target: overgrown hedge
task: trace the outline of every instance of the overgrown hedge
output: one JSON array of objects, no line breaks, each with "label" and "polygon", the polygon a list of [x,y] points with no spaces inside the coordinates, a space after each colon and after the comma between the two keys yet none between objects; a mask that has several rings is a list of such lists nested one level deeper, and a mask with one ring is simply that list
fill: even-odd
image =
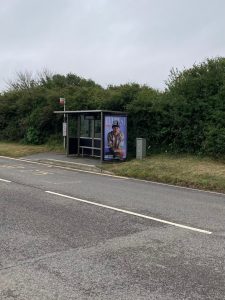
[{"label": "overgrown hedge", "polygon": [[217,157],[225,154],[225,58],[219,58],[209,59],[184,71],[172,70],[168,79],[165,91],[161,92],[147,86],[141,86],[135,83],[109,87],[105,89],[93,81],[81,78],[73,74],[63,75],[51,75],[44,73],[34,80],[30,74],[18,74],[17,80],[9,85],[9,90],[0,95],[0,139],[5,140],[22,141],[26,143],[40,144],[45,142],[52,136],[61,136],[61,116],[54,115],[52,111],[62,109],[59,105],[58,97],[66,97],[68,110],[103,109],[127,111],[129,115],[128,122],[128,142],[130,153],[135,151],[135,137],[146,137],[149,151],[162,151],[205,154]]}]

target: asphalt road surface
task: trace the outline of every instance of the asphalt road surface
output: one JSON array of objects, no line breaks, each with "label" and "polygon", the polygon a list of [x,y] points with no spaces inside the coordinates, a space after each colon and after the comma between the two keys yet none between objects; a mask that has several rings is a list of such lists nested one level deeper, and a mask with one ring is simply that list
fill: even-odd
[{"label": "asphalt road surface", "polygon": [[180,299],[225,299],[225,195],[210,193],[129,179],[93,174],[86,172],[66,170],[62,168],[0,157],[0,299],[34,300],[39,299],[117,299],[169,299],[173,300]]}]

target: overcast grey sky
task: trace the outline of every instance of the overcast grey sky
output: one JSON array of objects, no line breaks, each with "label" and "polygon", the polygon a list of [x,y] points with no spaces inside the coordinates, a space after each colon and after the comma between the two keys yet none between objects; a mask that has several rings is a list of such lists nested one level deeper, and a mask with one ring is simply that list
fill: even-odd
[{"label": "overcast grey sky", "polygon": [[163,89],[172,66],[181,70],[185,67],[190,67],[195,63],[199,63],[208,58],[219,56],[225,56],[225,0],[71,0],[0,0],[0,34],[1,38],[0,53],[0,90],[5,90],[7,81],[12,79],[18,71],[28,71],[35,72],[47,69],[54,73],[66,74],[71,72],[86,78],[90,78],[105,87],[110,84],[121,84],[129,82],[135,82],[148,85],[154,88]]}]

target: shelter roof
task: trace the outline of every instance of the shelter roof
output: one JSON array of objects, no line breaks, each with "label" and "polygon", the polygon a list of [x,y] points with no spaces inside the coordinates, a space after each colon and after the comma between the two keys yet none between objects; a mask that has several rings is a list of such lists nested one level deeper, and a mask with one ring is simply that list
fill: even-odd
[{"label": "shelter roof", "polygon": [[103,112],[104,113],[108,113],[116,115],[123,114],[127,114],[127,112],[118,111],[102,110],[88,110],[72,111],[67,111],[69,110],[63,111],[64,110],[60,111],[54,111],[54,113],[59,114],[81,114],[79,115],[84,114],[94,114]]}]

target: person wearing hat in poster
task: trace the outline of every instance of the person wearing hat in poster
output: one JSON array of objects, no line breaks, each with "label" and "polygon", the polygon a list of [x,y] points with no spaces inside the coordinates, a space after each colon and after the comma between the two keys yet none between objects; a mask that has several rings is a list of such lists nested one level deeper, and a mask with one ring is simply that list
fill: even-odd
[{"label": "person wearing hat in poster", "polygon": [[114,120],[112,126],[112,131],[109,132],[107,136],[108,145],[110,154],[114,155],[113,156],[113,158],[116,158],[123,159],[123,147],[124,135],[121,131],[120,129],[119,122],[116,120]]}]

